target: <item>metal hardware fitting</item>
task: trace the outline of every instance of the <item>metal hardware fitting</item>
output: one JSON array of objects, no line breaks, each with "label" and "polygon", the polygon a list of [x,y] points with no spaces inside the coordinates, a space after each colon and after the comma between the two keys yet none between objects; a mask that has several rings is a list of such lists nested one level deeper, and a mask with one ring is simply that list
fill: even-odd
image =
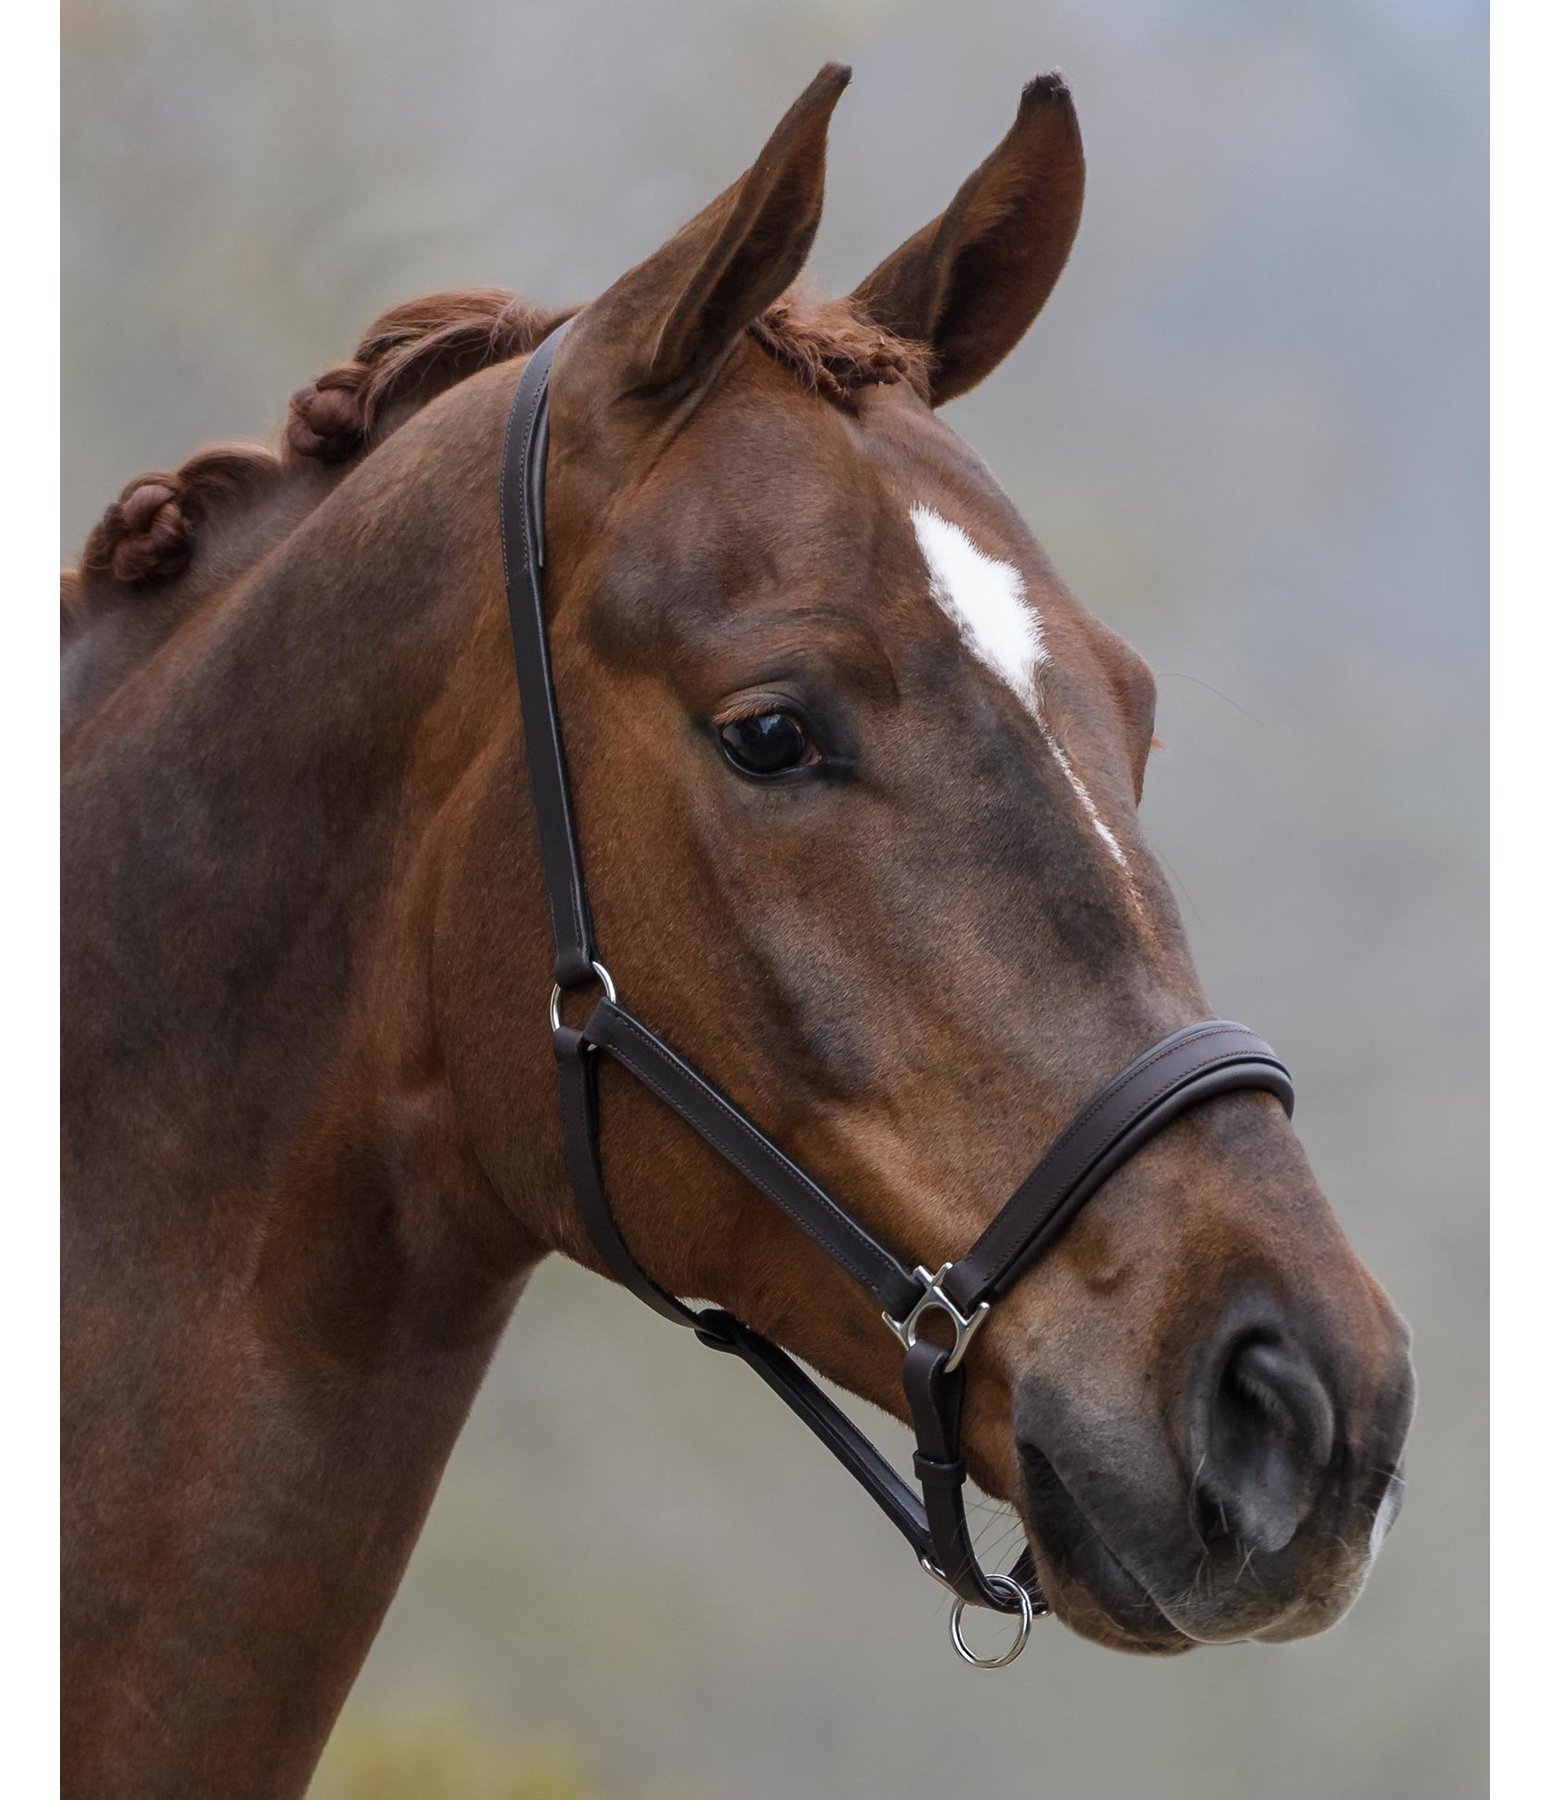
[{"label": "metal hardware fitting", "polygon": [[[591,976],[600,984],[608,1000],[613,1003],[617,998],[616,987],[606,968],[595,959],[591,964]],[[559,1031],[561,1027],[560,1004],[565,989],[557,982],[552,989],[549,1005],[549,1019],[552,1033]]]},{"label": "metal hardware fitting", "polygon": [[1031,1595],[1025,1587],[1007,1574],[991,1573],[986,1576],[987,1584],[994,1590],[1017,1600],[1020,1614],[1017,1636],[1008,1650],[996,1657],[978,1655],[969,1648],[962,1633],[962,1619],[968,1603],[961,1598],[956,1600],[951,1613],[951,1637],[955,1649],[962,1659],[975,1668],[995,1669],[1007,1666],[1019,1656],[1027,1642],[1037,1613]]},{"label": "metal hardware fitting", "polygon": [[944,1312],[953,1323],[954,1341],[945,1366],[949,1372],[958,1366],[975,1331],[988,1312],[990,1303],[984,1300],[968,1315],[962,1314],[939,1285],[954,1265],[949,1260],[933,1275],[920,1266],[914,1271],[916,1278],[924,1284],[924,1291],[906,1316],[901,1321],[884,1311],[883,1321],[907,1349],[913,1347],[919,1337],[919,1322],[924,1313],[934,1310]]}]

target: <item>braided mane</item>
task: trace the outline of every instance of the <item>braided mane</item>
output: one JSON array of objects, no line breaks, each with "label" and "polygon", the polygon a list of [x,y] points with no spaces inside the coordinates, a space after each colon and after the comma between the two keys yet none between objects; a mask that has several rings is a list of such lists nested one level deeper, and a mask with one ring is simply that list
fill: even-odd
[{"label": "braided mane", "polygon": [[528,353],[570,313],[538,310],[505,289],[487,288],[429,295],[396,307],[377,320],[363,337],[352,361],[334,367],[292,395],[286,437],[288,455],[336,462],[349,460],[377,446],[397,424],[431,399],[484,368]]},{"label": "braided mane", "polygon": [[[371,325],[351,358],[293,393],[281,450],[237,443],[202,450],[177,469],[139,475],[107,509],[83,547],[79,570],[66,570],[61,583],[67,627],[76,631],[97,614],[160,590],[180,576],[187,607],[258,559],[336,484],[336,480],[420,407],[477,371],[528,353],[571,312],[540,310],[504,288],[483,288],[428,295],[393,308]],[[843,301],[799,307],[789,296],[775,303],[749,329],[750,340],[815,394],[846,408],[866,386],[905,381],[924,391],[927,353],[858,317]],[[242,541],[218,557],[209,554],[228,529]],[[199,580],[200,562],[208,563],[210,580]],[[264,530],[267,502],[273,529]]]}]

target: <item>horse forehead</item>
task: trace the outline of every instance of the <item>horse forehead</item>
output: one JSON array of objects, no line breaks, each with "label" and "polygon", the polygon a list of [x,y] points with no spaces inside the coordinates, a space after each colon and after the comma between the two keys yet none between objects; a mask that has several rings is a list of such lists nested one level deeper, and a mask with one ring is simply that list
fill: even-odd
[{"label": "horse forehead", "polygon": [[626,565],[651,571],[661,594],[726,598],[781,595],[810,601],[817,592],[830,607],[876,606],[912,587],[924,602],[927,588],[909,519],[908,503],[887,468],[870,457],[822,403],[808,401],[817,416],[808,423],[780,415],[734,430],[700,433],[642,484],[624,518],[620,539]]},{"label": "horse forehead", "polygon": [[1055,644],[1066,635],[1065,593],[1009,500],[973,451],[929,413],[922,421],[896,406],[864,408],[855,419],[812,397],[781,397],[785,404],[712,407],[642,484],[628,518],[624,566],[674,614],[740,598],[808,604],[818,595],[831,610],[855,609],[897,641],[914,640],[941,652],[957,638],[971,650],[997,649],[990,665],[1000,674],[1028,659],[1019,637],[1047,628]]},{"label": "horse forehead", "polygon": [[920,589],[934,604],[932,612],[946,612],[962,636],[969,622],[980,624],[991,638],[1026,623],[1029,609],[1047,629],[1052,643],[1064,645],[1081,630],[1081,610],[1054,570],[1011,499],[977,452],[937,415],[898,401],[890,392],[866,409],[868,452],[882,466],[917,567],[925,570]]}]

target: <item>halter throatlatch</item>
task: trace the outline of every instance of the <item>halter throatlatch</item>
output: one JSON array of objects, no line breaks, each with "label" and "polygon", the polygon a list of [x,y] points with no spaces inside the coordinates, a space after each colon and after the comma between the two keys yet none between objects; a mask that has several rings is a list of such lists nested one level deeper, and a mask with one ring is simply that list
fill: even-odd
[{"label": "halter throatlatch", "polygon": [[[508,419],[501,471],[501,539],[525,745],[555,950],[550,1026],[557,1062],[565,1153],[578,1211],[609,1273],[648,1304],[713,1348],[737,1355],[798,1415],[871,1495],[909,1544],[924,1569],[955,1596],[951,1637],[961,1656],[978,1667],[1002,1667],[1020,1652],[1035,1618],[1048,1611],[1026,1550],[1006,1574],[983,1571],[975,1555],[965,1515],[960,1429],[965,1390],[964,1357],[991,1306],[1050,1245],[1109,1176],[1181,1112],[1217,1094],[1244,1089],[1268,1091],[1291,1113],[1291,1077],[1264,1042],[1239,1024],[1209,1020],[1172,1033],[1122,1070],[1077,1114],[967,1252],[934,1273],[899,1260],[711,1083],[619,1002],[614,982],[597,958],[568,782],[543,609],[544,487],[549,369],[565,325],[534,350],[519,380]],[[904,1349],[903,1382],[916,1434],[917,1494],[789,1354],[720,1308],[693,1310],[651,1280],[626,1245],[608,1203],[601,1177],[596,1072],[599,1052],[610,1056],[735,1167],[867,1291]],[[1017,1617],[1018,1637],[998,1656],[976,1655],[962,1636],[962,1612],[970,1604]],[[563,1023],[561,1001],[571,989],[598,992],[591,1014],[579,1028]],[[947,1318],[953,1341],[944,1347],[919,1333],[932,1314]]]}]

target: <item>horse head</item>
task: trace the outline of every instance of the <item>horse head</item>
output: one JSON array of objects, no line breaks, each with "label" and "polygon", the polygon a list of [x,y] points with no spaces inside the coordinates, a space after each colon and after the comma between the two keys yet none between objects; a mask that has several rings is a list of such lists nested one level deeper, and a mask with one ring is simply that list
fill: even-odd
[{"label": "horse head", "polygon": [[[1042,308],[1068,256],[1082,206],[1083,158],[1071,96],[1057,77],[1029,85],[1009,133],[943,211],[837,304],[790,302],[819,220],[827,122],[847,75],[830,67],[801,96],[743,178],[576,317],[554,360],[547,497],[549,631],[580,835],[601,951],[622,991],[883,1241],[932,1269],[970,1242],[1088,1094],[1161,1036],[1209,1013],[1176,909],[1137,817],[1153,735],[1154,683],[1145,663],[1066,589],[1004,490],[936,410],[992,373]],[[1282,1111],[1267,1094],[1230,1093],[1190,1111],[1116,1172],[1065,1236],[999,1304],[967,1356],[966,1458],[980,1485],[1017,1508],[1051,1604],[1079,1632],[1117,1647],[1167,1653],[1201,1642],[1292,1639],[1327,1627],[1356,1595],[1395,1509],[1412,1392],[1405,1327],[1343,1237]],[[641,1089],[605,1070],[603,1147],[615,1215],[635,1256],[666,1290],[713,1299],[851,1390],[902,1414],[898,1346],[848,1276]],[[536,904],[515,788],[497,782],[471,815],[437,922],[438,1015],[458,1110],[481,1162],[543,1244],[595,1264],[587,1234],[507,1117],[536,1019],[514,1011],[509,922]],[[510,394],[509,370],[466,384]],[[499,566],[485,556],[493,617]]]}]

